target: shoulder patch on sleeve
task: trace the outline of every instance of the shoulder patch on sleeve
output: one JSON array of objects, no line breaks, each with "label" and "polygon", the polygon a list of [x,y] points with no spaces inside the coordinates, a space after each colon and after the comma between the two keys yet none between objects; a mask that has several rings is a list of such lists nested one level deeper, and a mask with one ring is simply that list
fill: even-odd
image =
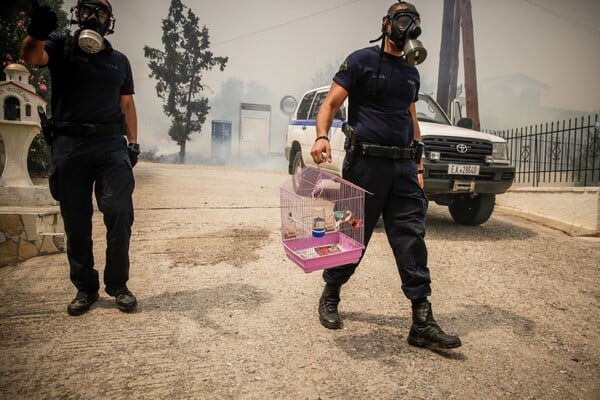
[{"label": "shoulder patch on sleeve", "polygon": [[346,71],[348,68],[348,63],[346,59],[340,66],[339,69],[339,71]]}]

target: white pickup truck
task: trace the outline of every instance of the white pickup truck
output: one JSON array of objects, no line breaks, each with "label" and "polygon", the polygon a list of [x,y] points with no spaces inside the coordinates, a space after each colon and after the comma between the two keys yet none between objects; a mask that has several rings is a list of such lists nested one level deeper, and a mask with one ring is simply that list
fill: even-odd
[{"label": "white pickup truck", "polygon": [[[416,104],[417,116],[420,123],[421,139],[425,146],[423,160],[424,170],[424,190],[429,200],[448,207],[451,215],[455,222],[465,225],[478,225],[487,221],[493,212],[496,195],[506,192],[513,183],[515,168],[509,164],[507,142],[501,137],[461,127],[470,127],[472,121],[454,114],[452,120],[459,126],[454,126],[439,105],[428,95],[420,93],[419,100]],[[310,90],[304,94],[295,111],[294,118],[289,125],[286,140],[285,156],[289,163],[288,169],[290,174],[297,176],[305,165],[314,165],[310,152],[316,136],[315,120],[318,110],[330,88],[326,86]],[[345,156],[344,144],[346,135],[342,132],[342,123],[347,119],[346,103],[337,113],[328,134],[332,151],[332,162],[321,163],[319,168],[324,168],[340,176]],[[460,111],[459,107],[453,104],[453,109]]]}]

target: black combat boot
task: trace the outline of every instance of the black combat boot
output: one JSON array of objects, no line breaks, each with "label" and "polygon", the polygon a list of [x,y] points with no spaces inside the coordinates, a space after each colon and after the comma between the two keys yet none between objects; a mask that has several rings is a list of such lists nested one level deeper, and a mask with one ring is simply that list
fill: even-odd
[{"label": "black combat boot", "polygon": [[428,300],[418,304],[413,304],[412,308],[413,316],[413,323],[409,331],[408,342],[410,345],[432,349],[449,349],[461,346],[460,337],[446,334],[439,326],[434,319],[432,313],[431,304]]},{"label": "black combat boot", "polygon": [[68,304],[67,309],[68,314],[72,316],[77,316],[83,314],[89,310],[92,304],[98,300],[99,296],[98,292],[92,292],[78,291],[76,297]]},{"label": "black combat boot", "polygon": [[133,293],[125,286],[114,288],[106,288],[106,293],[114,297],[117,307],[120,311],[127,312],[134,311],[137,306],[137,300]]},{"label": "black combat boot", "polygon": [[341,285],[336,285],[326,284],[320,298],[318,310],[320,323],[325,327],[329,329],[342,329],[342,320],[338,312],[337,306],[338,306],[340,299],[339,295],[340,293]]}]

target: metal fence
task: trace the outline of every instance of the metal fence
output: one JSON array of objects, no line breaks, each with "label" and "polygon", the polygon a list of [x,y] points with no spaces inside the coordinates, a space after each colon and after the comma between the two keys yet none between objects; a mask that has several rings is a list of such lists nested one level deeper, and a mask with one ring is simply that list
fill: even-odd
[{"label": "metal fence", "polygon": [[520,184],[526,186],[600,186],[600,122],[597,115],[584,117],[519,128],[505,131],[496,131],[490,132],[502,137],[507,140],[511,162],[516,167],[515,184]]}]

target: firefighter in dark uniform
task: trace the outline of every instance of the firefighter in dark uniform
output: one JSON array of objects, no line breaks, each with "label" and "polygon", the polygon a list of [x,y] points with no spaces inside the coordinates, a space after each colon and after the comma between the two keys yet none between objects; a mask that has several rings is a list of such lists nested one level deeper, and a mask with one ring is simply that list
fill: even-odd
[{"label": "firefighter in dark uniform", "polygon": [[137,161],[139,146],[137,142],[137,118],[133,95],[134,89],[131,67],[126,56],[113,48],[103,36],[111,32],[114,24],[111,4],[106,0],[79,0],[72,11],[79,28],[73,36],[53,33],[57,26],[57,16],[49,7],[41,7],[34,1],[28,33],[22,44],[23,59],[28,63],[49,67],[52,86],[51,108],[53,121],[50,127],[45,127],[47,141],[51,141],[52,163],[49,178],[51,193],[59,201],[67,239],[67,254],[70,267],[70,278],[77,290],[77,295],[67,307],[69,315],[84,314],[99,297],[99,275],[94,264],[92,233],[93,193],[103,217],[107,232],[106,261],[103,278],[106,293],[115,297],[117,307],[122,311],[134,311],[138,302],[127,286],[129,275],[129,244],[134,216],[132,198],[134,187],[133,167]]},{"label": "firefighter in dark uniform", "polygon": [[[407,339],[410,345],[431,348],[455,348],[461,345],[460,338],[445,333],[434,320],[428,298],[431,293],[425,236],[425,216],[428,204],[423,188],[420,134],[415,104],[418,98],[420,78],[414,64],[422,62],[427,53],[416,39],[421,32],[419,14],[412,4],[401,1],[391,6],[383,19],[381,45],[358,50],[349,55],[335,75],[329,92],[317,115],[316,128],[317,137],[310,153],[317,164],[331,160],[331,149],[327,135],[335,113],[348,97],[348,124],[353,127],[355,137],[348,141],[355,144],[348,149],[343,171],[344,178],[373,194],[365,197],[365,245],[367,245],[378,220],[382,215],[387,236],[395,257],[404,294],[412,303],[412,325]],[[321,324],[330,330],[343,327],[338,308],[341,286],[349,280],[359,264],[352,264],[324,270],[323,277],[326,284],[319,302],[318,312]]]}]

